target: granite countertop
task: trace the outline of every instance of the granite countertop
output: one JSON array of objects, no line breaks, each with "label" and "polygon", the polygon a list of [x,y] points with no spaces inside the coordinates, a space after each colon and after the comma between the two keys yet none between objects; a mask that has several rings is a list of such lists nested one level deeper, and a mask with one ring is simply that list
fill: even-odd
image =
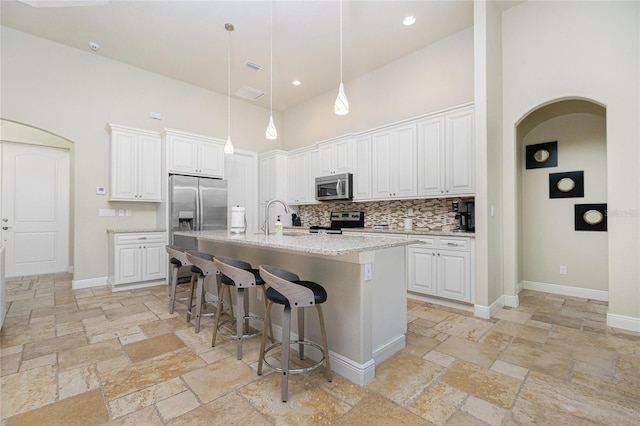
[{"label": "granite countertop", "polygon": [[156,232],[166,232],[166,229],[160,228],[125,228],[123,229],[107,229],[108,234],[109,233],[135,233]]},{"label": "granite countertop", "polygon": [[228,231],[198,231],[178,232],[174,235],[190,236],[205,240],[220,241],[263,247],[288,250],[307,253],[334,256],[341,256],[349,254],[403,246],[420,243],[418,240],[377,237],[309,233],[307,228],[292,230],[288,228],[281,236],[271,234],[267,236],[261,233],[234,234]]}]

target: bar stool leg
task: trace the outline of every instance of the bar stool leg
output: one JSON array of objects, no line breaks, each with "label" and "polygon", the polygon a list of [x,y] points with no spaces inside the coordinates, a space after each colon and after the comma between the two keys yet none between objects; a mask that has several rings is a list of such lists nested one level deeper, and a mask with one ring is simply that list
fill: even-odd
[{"label": "bar stool leg", "polygon": [[195,323],[195,333],[199,333],[200,329],[200,324],[202,305],[203,299],[204,279],[204,275],[199,275],[197,280],[196,299],[196,305],[195,310],[196,308]]},{"label": "bar stool leg", "polygon": [[[261,338],[261,343],[259,355],[259,360],[257,372],[258,376],[262,374],[262,369],[264,352],[266,344],[266,335],[263,331]],[[267,301],[266,305],[265,316],[264,322],[270,321],[270,314],[271,308],[273,304],[271,301]],[[272,344],[273,342],[273,333],[271,336]],[[265,295],[266,298],[266,292]]]},{"label": "bar stool leg", "polygon": [[316,304],[317,311],[320,325],[322,342],[324,352],[326,371],[327,371],[328,381],[331,382],[332,380],[332,374],[330,366],[329,352],[328,347],[325,326],[324,322],[324,318],[321,306],[322,305]]},{"label": "bar stool leg", "polygon": [[291,309],[288,305],[284,307],[282,322],[283,322],[282,351],[281,350],[282,365],[282,402],[286,402],[288,395],[288,384],[289,364],[290,342]]},{"label": "bar stool leg", "polygon": [[194,306],[193,305],[193,296],[195,289],[196,279],[195,274],[192,274],[190,284],[189,302],[187,312],[187,322],[191,322],[191,312]]},{"label": "bar stool leg", "polygon": [[218,297],[218,302],[216,308],[215,319],[214,324],[212,341],[211,346],[214,347],[215,345],[220,316],[222,311],[222,303],[224,292],[224,286],[219,286]]},{"label": "bar stool leg", "polygon": [[[304,317],[305,307],[299,308],[297,313],[298,315],[298,342],[304,342]],[[304,344],[299,343],[299,359],[304,361]]]},{"label": "bar stool leg", "polygon": [[171,285],[170,294],[169,309],[169,313],[173,315],[174,309],[176,290],[178,277],[178,273],[179,267],[176,266],[172,264]]},{"label": "bar stool leg", "polygon": [[[265,316],[263,326],[263,336],[266,332],[266,326],[268,322],[268,324],[270,336],[271,343],[274,343],[274,337],[272,323],[270,319],[268,319],[265,311]],[[267,298],[266,295],[266,290],[264,286],[260,286],[263,292],[264,299],[265,303],[265,309],[269,308],[269,303]]]},{"label": "bar stool leg", "polygon": [[[240,360],[242,359],[242,344],[245,325],[245,312],[246,306],[245,299],[244,288],[240,287],[237,290],[237,296],[236,329],[237,351],[237,359]],[[248,298],[246,298],[246,302],[248,302]]]}]

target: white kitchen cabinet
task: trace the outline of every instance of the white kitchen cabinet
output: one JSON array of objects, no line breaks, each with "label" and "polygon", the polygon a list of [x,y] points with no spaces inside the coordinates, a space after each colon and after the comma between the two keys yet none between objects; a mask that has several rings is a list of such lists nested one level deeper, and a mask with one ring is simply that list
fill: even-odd
[{"label": "white kitchen cabinet", "polygon": [[129,201],[162,202],[162,146],[160,136],[154,132],[110,124],[106,127],[110,134],[110,201]]},{"label": "white kitchen cabinet", "polygon": [[408,271],[407,276],[408,280],[407,287],[409,291],[467,302],[473,302],[472,275],[472,246],[470,238],[438,237],[417,238],[425,243],[412,245],[407,248],[407,263]]},{"label": "white kitchen cabinet", "polygon": [[314,180],[316,173],[318,161],[318,152],[316,148],[312,147],[289,152],[287,162],[288,179],[287,192],[287,202],[290,204],[307,204],[315,202],[315,196],[314,189],[315,187]]},{"label": "white kitchen cabinet", "polygon": [[259,155],[258,164],[259,172],[259,204],[263,206],[270,200],[275,199],[280,199],[285,200],[287,193],[286,187],[287,181],[287,162],[288,158],[286,151],[274,150]]},{"label": "white kitchen cabinet", "polygon": [[409,124],[374,133],[371,135],[372,153],[372,198],[376,199],[393,198],[401,198],[416,197],[417,191],[416,134],[416,124]]},{"label": "white kitchen cabinet", "polygon": [[337,140],[324,142],[318,144],[318,158],[319,166],[317,172],[317,176],[324,176],[343,173],[352,173],[352,141],[350,137]]},{"label": "white kitchen cabinet", "polygon": [[128,233],[110,232],[109,251],[109,271],[108,282],[114,288],[119,286],[131,284],[144,285],[157,285],[159,280],[164,280],[166,276],[167,266],[166,242],[165,233],[161,232],[150,232]]},{"label": "white kitchen cabinet", "polygon": [[371,198],[372,184],[372,156],[371,135],[367,134],[353,139],[353,196],[354,200],[365,200]]},{"label": "white kitchen cabinet", "polygon": [[222,141],[199,135],[173,130],[166,129],[162,134],[165,144],[166,149],[167,169],[168,173],[184,174],[189,175],[219,178],[224,178],[224,141]]},{"label": "white kitchen cabinet", "polygon": [[474,144],[473,134],[474,128],[472,108],[466,108],[461,110],[422,120],[417,124],[418,130],[417,155],[418,159],[418,196],[443,196],[474,195]]}]

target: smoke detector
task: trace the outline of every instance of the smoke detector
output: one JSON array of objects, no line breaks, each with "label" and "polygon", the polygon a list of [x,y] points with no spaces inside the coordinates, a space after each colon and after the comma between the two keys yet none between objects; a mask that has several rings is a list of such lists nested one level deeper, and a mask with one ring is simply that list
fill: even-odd
[{"label": "smoke detector", "polygon": [[89,46],[92,51],[98,51],[100,47],[98,43],[94,42],[89,42]]}]

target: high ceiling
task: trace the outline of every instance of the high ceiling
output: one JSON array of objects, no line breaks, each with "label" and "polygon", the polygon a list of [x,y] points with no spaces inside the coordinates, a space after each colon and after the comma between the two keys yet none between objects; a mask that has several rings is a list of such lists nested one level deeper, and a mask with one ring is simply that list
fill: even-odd
[{"label": "high ceiling", "polygon": [[[155,1],[95,0],[73,1],[39,0],[1,0],[0,13],[2,25],[125,63],[223,94],[227,94],[227,48],[230,34],[232,59],[231,78],[231,92],[245,85],[264,92],[264,96],[250,102],[269,108],[269,64],[270,8],[273,7],[273,105],[275,110],[284,111],[321,93],[337,89],[340,76],[340,2],[335,0],[255,1]],[[473,1],[389,1],[343,0],[343,77],[347,94],[349,81],[468,27],[473,24]],[[411,14],[417,19],[413,26],[403,26],[402,19]],[[262,69],[257,72],[243,65],[248,61],[261,65]],[[232,23],[236,28],[231,34],[225,31],[225,23]],[[90,42],[99,43],[99,50],[91,51]],[[293,80],[301,80],[301,86],[292,85]]]}]

